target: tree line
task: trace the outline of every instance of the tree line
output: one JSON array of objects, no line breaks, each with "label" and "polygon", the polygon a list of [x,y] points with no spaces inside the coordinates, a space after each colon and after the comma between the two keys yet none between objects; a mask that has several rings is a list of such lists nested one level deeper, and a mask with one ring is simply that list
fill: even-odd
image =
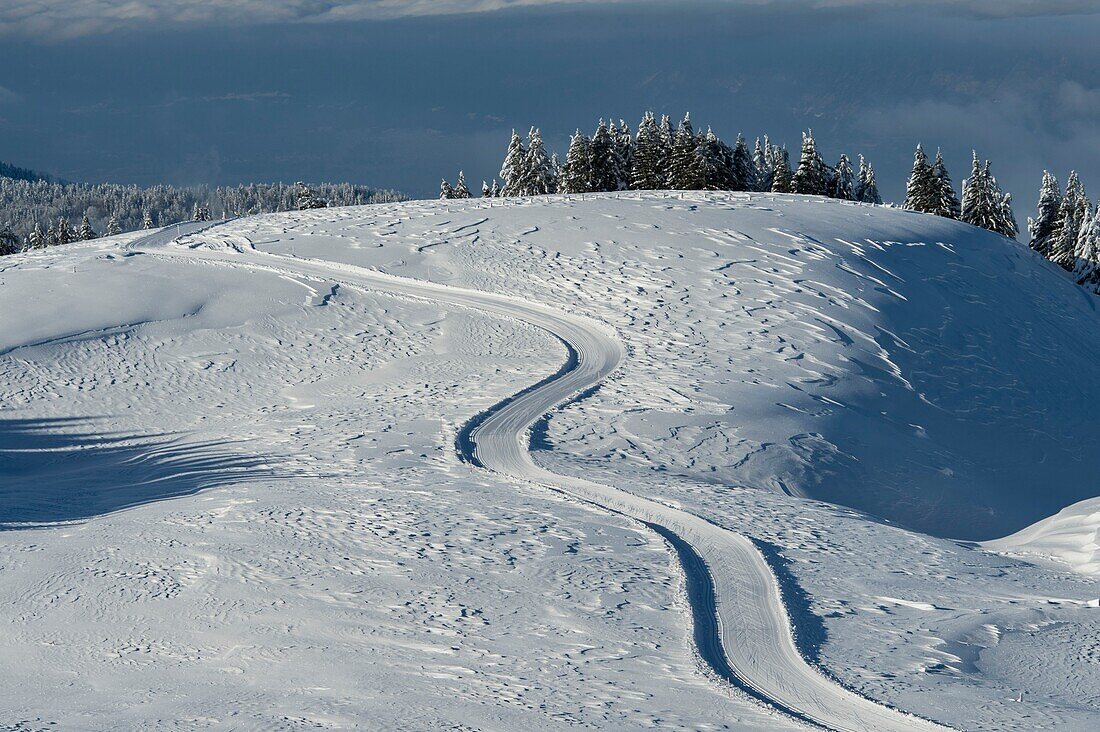
[{"label": "tree line", "polygon": [[46,179],[30,180],[0,177],[0,255],[142,229],[148,229],[188,220],[207,220],[316,207],[323,205],[343,206],[406,200],[405,196],[394,191],[346,183],[310,186],[300,183],[249,184],[232,187],[181,187],[160,185],[144,188],[130,185],[61,183]]},{"label": "tree line", "polygon": [[922,146],[917,144],[913,167],[907,182],[903,207],[910,210],[958,220],[1013,238],[1017,237],[1018,231],[1010,194],[1003,192],[991,172],[989,161],[981,162],[975,150],[973,154],[971,176],[963,181],[961,202],[956,193],[941,153],[937,151],[934,162],[930,164]]},{"label": "tree line", "polygon": [[[674,128],[667,114],[658,121],[652,112],[645,113],[635,134],[624,121],[607,123],[602,119],[590,137],[578,129],[571,138],[564,162],[547,152],[539,128],[531,128],[526,142],[513,130],[498,179],[482,183],[482,196],[531,196],[555,193],[571,194],[633,190],[701,190],[764,191],[830,196],[835,198],[872,203],[882,203],[873,169],[861,154],[857,171],[848,155],[841,155],[835,165],[828,165],[819,153],[812,131],[804,133],[797,168],[793,168],[786,147],[773,144],[767,136],[756,139],[752,150],[741,134],[732,146],[721,140],[711,129],[696,131],[688,114]],[[441,198],[467,198],[471,195],[461,171],[456,185],[444,180],[441,184]]]},{"label": "tree line", "polygon": [[1036,218],[1028,218],[1029,244],[1032,249],[1061,267],[1072,275],[1078,283],[1100,292],[1100,204],[1092,204],[1076,171],[1070,171],[1064,193],[1060,188],[1057,179],[1049,171],[1044,171],[1041,184]]}]

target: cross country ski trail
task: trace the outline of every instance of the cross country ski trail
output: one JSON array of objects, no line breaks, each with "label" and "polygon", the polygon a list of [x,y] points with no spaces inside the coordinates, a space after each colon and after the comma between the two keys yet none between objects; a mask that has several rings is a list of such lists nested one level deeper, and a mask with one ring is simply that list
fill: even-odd
[{"label": "cross country ski trail", "polygon": [[[456,448],[467,461],[506,477],[535,483],[598,507],[638,520],[661,535],[675,550],[687,580],[699,655],[718,676],[790,717],[815,726],[848,732],[943,730],[950,729],[860,696],[829,679],[800,655],[776,578],[752,540],[688,512],[611,486],[550,472],[535,463],[529,451],[529,430],[545,414],[601,383],[625,358],[625,350],[611,328],[589,318],[514,297],[406,278],[350,265],[265,253],[233,242],[228,249],[165,247],[178,237],[175,226],[129,243],[126,249],[166,257],[339,282],[351,286],[465,308],[526,322],[550,333],[564,344],[570,357],[557,373],[502,401],[471,420],[458,434]],[[189,225],[181,234],[192,234],[212,226]]]}]

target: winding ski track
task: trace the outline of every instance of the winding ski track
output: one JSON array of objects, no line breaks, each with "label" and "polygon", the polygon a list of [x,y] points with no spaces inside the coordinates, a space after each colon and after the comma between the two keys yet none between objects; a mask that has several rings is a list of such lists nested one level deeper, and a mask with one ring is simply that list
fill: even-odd
[{"label": "winding ski track", "polygon": [[[259,271],[340,282],[350,286],[480,311],[529,323],[553,335],[563,343],[569,356],[558,372],[500,402],[470,420],[458,434],[455,447],[466,461],[506,477],[535,483],[594,506],[639,521],[669,542],[685,574],[697,651],[714,673],[758,700],[807,725],[846,732],[907,732],[951,729],[866,699],[829,679],[800,655],[776,578],[758,548],[747,538],[681,509],[610,486],[545,470],[534,462],[529,451],[531,426],[544,415],[604,381],[625,359],[625,351],[612,329],[592,319],[514,297],[395,276],[361,267],[267,253],[238,246],[232,249],[164,247],[178,237],[175,226],[130,242],[125,249],[170,258],[241,267]],[[179,234],[194,234],[212,224],[182,226]]]}]

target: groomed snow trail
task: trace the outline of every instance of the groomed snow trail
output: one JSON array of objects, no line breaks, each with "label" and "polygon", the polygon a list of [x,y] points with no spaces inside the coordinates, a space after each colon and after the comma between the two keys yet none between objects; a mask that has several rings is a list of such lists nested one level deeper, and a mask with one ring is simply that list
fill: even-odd
[{"label": "groomed snow trail", "polygon": [[[459,452],[480,466],[510,478],[535,483],[646,524],[673,545],[687,578],[694,617],[709,619],[710,634],[695,633],[699,653],[717,674],[785,714],[812,725],[848,732],[903,732],[950,729],[861,697],[827,678],[800,655],[775,576],[756,546],[747,538],[683,510],[609,486],[551,472],[535,464],[529,452],[531,426],[542,416],[602,382],[624,360],[624,349],[612,330],[599,322],[536,303],[502,295],[400,277],[349,265],[265,253],[230,242],[231,249],[163,247],[175,238],[175,227],[131,242],[126,249],[165,257],[240,267],[279,274],[341,282],[349,286],[467,308],[529,323],[562,340],[571,356],[556,374],[506,399],[476,417],[458,434]],[[182,233],[195,233],[198,226]]]}]

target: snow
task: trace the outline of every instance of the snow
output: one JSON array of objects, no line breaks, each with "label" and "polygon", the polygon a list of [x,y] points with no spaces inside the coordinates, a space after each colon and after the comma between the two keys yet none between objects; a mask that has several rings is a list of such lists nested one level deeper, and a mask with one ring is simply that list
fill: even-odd
[{"label": "snow", "polygon": [[[1027,540],[1036,554],[1085,552],[1092,508],[1045,530],[1063,508],[1093,498],[1097,430],[1082,392],[1095,380],[1094,302],[1026,248],[951,221],[895,210],[780,194],[653,194],[425,202],[271,215],[228,222],[170,244],[122,237],[0,259],[0,299],[19,316],[0,323],[0,450],[4,639],[4,718],[79,727],[159,725],[499,729],[616,728],[785,729],[801,724],[727,685],[696,655],[682,566],[659,535],[629,518],[577,500],[622,501],[652,511],[707,557],[722,609],[724,582],[764,567],[749,615],[782,620],[758,667],[824,674],[777,705],[804,711],[818,694],[840,694],[842,709],[895,707],[960,729],[1091,729],[1100,713],[1096,650],[1080,639],[1099,637],[1095,586],[1083,575],[990,553],[949,539],[997,539],[1040,521]],[[534,426],[535,464],[491,472],[458,460],[457,433],[473,415],[558,371],[568,355],[560,342],[600,332],[624,348],[599,387]],[[527,460],[512,442],[482,462]],[[737,562],[721,559],[723,542],[742,547]],[[546,321],[591,324],[564,334]],[[516,429],[537,414],[512,410]],[[1020,544],[984,546],[1021,556]]]}]

